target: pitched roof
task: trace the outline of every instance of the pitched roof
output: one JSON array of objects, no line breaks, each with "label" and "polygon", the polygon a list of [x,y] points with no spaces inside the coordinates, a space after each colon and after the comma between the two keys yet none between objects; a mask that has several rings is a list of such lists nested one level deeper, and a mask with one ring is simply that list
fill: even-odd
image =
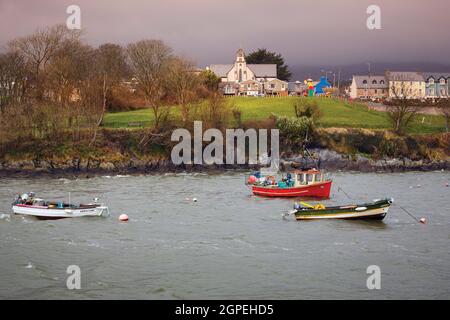
[{"label": "pitched roof", "polygon": [[277,76],[277,65],[275,64],[248,64],[247,66],[251,69],[257,78],[260,77],[260,78],[265,77],[276,78]]},{"label": "pitched roof", "polygon": [[450,73],[439,73],[431,72],[422,73],[426,81],[427,80],[430,78],[435,78],[433,79],[437,80],[441,78],[444,78],[449,79],[450,77]]},{"label": "pitched roof", "polygon": [[[388,88],[388,82],[385,76],[361,75],[357,75],[353,76],[353,78],[356,83],[356,88],[379,89]],[[365,84],[364,81],[368,81]],[[381,82],[384,81],[384,83]],[[375,81],[376,83],[373,82]]]},{"label": "pitched roof", "polygon": [[[247,64],[247,67],[250,68],[257,78],[277,78],[277,68],[276,64]],[[227,77],[227,73],[234,67],[234,64],[214,64],[208,67],[213,72],[219,77]]]},{"label": "pitched roof", "polygon": [[398,72],[386,71],[386,76],[389,81],[425,81],[424,77],[421,73],[417,72]]},{"label": "pitched roof", "polygon": [[275,78],[276,79],[268,80],[267,83],[268,83],[281,82],[279,83],[289,84],[287,83],[289,82],[285,81]]},{"label": "pitched roof", "polygon": [[210,67],[208,68],[213,72],[219,77],[227,77],[227,73],[233,68],[234,64],[216,64],[208,66]]}]

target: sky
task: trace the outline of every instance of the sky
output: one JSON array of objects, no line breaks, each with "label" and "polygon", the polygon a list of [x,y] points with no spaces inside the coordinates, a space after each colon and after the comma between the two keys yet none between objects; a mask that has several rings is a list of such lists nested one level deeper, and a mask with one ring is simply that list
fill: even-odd
[{"label": "sky", "polygon": [[[162,39],[177,53],[194,61],[200,66],[216,63],[232,63],[237,49],[242,47],[247,53],[261,47],[281,53],[289,65],[313,66],[318,65],[340,65],[368,62],[412,62],[417,61],[450,64],[450,0],[259,0],[69,0],[0,0],[0,47],[4,47],[9,40],[32,33],[37,28],[66,22],[67,17],[66,8],[73,3],[81,8],[81,27],[86,41],[94,46],[107,42],[115,42],[123,45],[143,39]],[[369,5],[378,5],[381,10],[381,30],[369,30],[365,23],[369,16],[366,12]]]}]

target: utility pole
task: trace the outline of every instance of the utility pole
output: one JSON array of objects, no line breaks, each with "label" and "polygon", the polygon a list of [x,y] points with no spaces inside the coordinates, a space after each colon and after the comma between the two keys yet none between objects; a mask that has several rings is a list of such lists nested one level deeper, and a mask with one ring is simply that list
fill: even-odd
[{"label": "utility pole", "polygon": [[340,87],[341,71],[341,67],[339,67],[338,72],[338,96],[340,96]]}]

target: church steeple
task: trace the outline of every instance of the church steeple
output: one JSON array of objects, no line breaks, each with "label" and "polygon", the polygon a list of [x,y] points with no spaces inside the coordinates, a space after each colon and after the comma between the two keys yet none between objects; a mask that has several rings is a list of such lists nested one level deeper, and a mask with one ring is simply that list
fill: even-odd
[{"label": "church steeple", "polygon": [[245,54],[243,49],[239,49],[236,54],[236,62],[241,63],[245,63]]}]

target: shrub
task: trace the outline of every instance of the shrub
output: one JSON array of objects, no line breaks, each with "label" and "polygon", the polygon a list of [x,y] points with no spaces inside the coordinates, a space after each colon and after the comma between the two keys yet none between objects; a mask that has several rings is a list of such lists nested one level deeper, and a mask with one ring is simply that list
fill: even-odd
[{"label": "shrub", "polygon": [[317,101],[313,100],[310,100],[306,98],[299,98],[295,100],[293,104],[295,112],[297,118],[305,117],[313,119],[315,121],[317,121],[322,115],[318,106]]},{"label": "shrub", "polygon": [[274,115],[275,123],[275,127],[280,130],[280,139],[283,145],[288,151],[292,151],[301,149],[305,144],[309,136],[311,136],[314,130],[314,127],[312,118],[305,117],[293,118],[281,117]]}]

